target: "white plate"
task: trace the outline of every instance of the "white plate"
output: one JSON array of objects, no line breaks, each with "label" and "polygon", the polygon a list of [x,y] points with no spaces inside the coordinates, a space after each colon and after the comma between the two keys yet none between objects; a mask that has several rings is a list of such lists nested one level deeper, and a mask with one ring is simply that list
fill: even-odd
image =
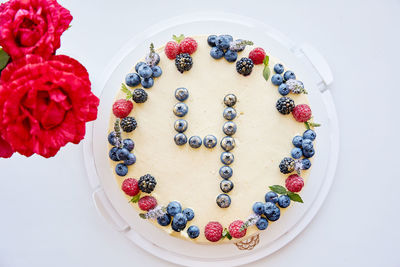
[{"label": "white plate", "polygon": [[[276,251],[291,241],[308,225],[321,206],[328,192],[333,180],[339,152],[339,136],[336,112],[328,86],[333,80],[329,67],[321,55],[309,45],[298,46],[278,32],[252,19],[235,15],[234,14],[194,14],[165,21],[132,38],[113,60],[104,79],[99,110],[98,119],[88,127],[88,133],[84,143],[84,156],[89,180],[94,190],[93,197],[98,211],[113,227],[139,246],[156,256],[173,263],[194,266],[231,266],[245,264],[259,259]],[[159,44],[167,43],[172,34],[183,33],[188,35],[228,33],[238,38],[249,39],[259,46],[267,48],[268,53],[280,59],[292,68],[301,78],[309,92],[309,96],[315,119],[323,125],[318,131],[317,151],[310,177],[301,194],[305,203],[292,205],[278,221],[260,234],[260,243],[252,250],[238,250],[234,244],[208,245],[200,245],[173,237],[144,220],[139,219],[136,213],[127,202],[116,182],[109,164],[107,143],[108,125],[112,102],[123,78],[136,61],[143,56],[150,41]]]}]

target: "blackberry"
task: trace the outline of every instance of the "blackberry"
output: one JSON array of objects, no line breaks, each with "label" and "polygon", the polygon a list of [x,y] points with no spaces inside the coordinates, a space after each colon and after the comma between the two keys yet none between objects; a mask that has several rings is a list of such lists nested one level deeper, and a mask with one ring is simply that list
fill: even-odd
[{"label": "blackberry", "polygon": [[295,104],[293,100],[291,98],[287,97],[282,97],[277,101],[276,106],[277,109],[281,114],[286,115],[291,113],[295,106]]},{"label": "blackberry", "polygon": [[286,157],[280,162],[279,166],[281,173],[286,174],[293,172],[295,168],[295,162],[292,158]]},{"label": "blackberry", "polygon": [[138,180],[138,185],[141,191],[147,193],[151,193],[154,189],[157,183],[155,179],[152,175],[148,174],[145,175],[140,177],[139,182]]},{"label": "blackberry", "polygon": [[137,125],[137,123],[134,117],[126,117],[121,120],[120,125],[123,131],[127,132],[131,132],[136,129]]},{"label": "blackberry", "polygon": [[177,55],[175,59],[175,64],[179,72],[183,73],[184,71],[188,71],[192,68],[193,62],[192,57],[187,53],[184,53]]},{"label": "blackberry", "polygon": [[236,69],[238,73],[243,75],[246,76],[250,74],[251,73],[254,66],[254,65],[253,61],[249,58],[244,57],[237,61],[236,65]]},{"label": "blackberry", "polygon": [[135,89],[132,94],[132,98],[135,103],[143,103],[147,101],[148,96],[144,89]]}]

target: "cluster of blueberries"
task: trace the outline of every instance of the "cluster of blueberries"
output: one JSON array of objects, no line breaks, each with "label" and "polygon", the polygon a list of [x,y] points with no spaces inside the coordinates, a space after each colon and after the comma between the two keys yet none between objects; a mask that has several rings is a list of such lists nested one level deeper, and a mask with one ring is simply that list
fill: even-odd
[{"label": "cluster of blueberries", "polygon": [[308,170],[311,166],[311,162],[307,159],[314,156],[315,152],[313,145],[313,142],[316,138],[316,132],[310,129],[309,130],[304,131],[303,136],[295,136],[292,141],[292,142],[295,147],[293,148],[291,152],[291,156],[295,159],[300,159],[303,155],[304,159],[302,160],[303,168]]},{"label": "cluster of blueberries", "polygon": [[[195,216],[194,211],[190,208],[186,208],[182,210],[182,207],[180,203],[176,201],[171,201],[168,205],[166,209],[166,213],[162,216],[157,218],[157,222],[162,226],[167,226],[171,224],[172,229],[177,232],[180,232],[186,228],[187,222],[193,220],[194,216]],[[200,233],[199,227],[192,225],[187,229],[188,236],[193,239],[198,237]],[[172,220],[172,225],[171,223]]]},{"label": "cluster of blueberries", "polygon": [[251,42],[239,39],[234,41],[232,35],[220,35],[218,36],[214,35],[210,35],[207,39],[208,44],[212,47],[210,53],[211,57],[215,59],[219,59],[223,57],[229,62],[235,62],[238,56],[238,52],[244,51],[246,44],[251,44]]},{"label": "cluster of blueberries", "polygon": [[114,131],[112,131],[108,136],[108,141],[113,147],[110,149],[109,154],[110,159],[117,162],[122,161],[122,163],[118,163],[115,168],[116,174],[120,176],[125,176],[128,172],[128,166],[133,165],[136,161],[136,156],[131,152],[134,148],[135,145],[133,140],[129,139],[124,139],[121,145]]},{"label": "cluster of blueberries", "polygon": [[[283,65],[279,63],[274,65],[274,70],[275,74],[271,77],[271,81],[274,85],[278,86],[278,90],[281,95],[284,96],[288,95],[290,92],[298,94],[304,90],[304,86],[302,82],[296,80],[296,76],[294,72],[290,70],[285,71]],[[292,80],[289,82],[287,81]]]}]

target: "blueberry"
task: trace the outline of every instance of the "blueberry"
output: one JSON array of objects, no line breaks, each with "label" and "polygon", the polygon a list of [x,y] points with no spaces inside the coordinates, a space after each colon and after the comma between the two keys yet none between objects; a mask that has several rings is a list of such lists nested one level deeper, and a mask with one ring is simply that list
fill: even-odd
[{"label": "blueberry", "polygon": [[278,200],[278,196],[275,192],[271,191],[269,192],[267,192],[265,196],[265,201],[268,202],[277,203]]},{"label": "blueberry", "polygon": [[125,164],[121,163],[120,163],[116,165],[115,170],[117,175],[121,176],[125,176],[128,172],[128,168]]},{"label": "blueberry", "polygon": [[291,156],[295,159],[299,159],[302,155],[303,154],[301,149],[297,147],[295,148],[293,148],[291,152]]},{"label": "blueberry", "polygon": [[123,142],[123,148],[126,148],[129,152],[133,150],[135,145],[133,141],[134,140],[132,140],[128,138],[126,139],[124,139]]},{"label": "blueberry", "polygon": [[175,89],[175,97],[178,101],[182,101],[182,102],[186,100],[189,96],[189,93],[187,89],[183,87],[182,87]]},{"label": "blueberry", "polygon": [[217,205],[221,208],[226,208],[230,206],[231,202],[231,197],[230,199],[229,195],[225,194],[221,194],[217,196],[216,201]]},{"label": "blueberry", "polygon": [[302,169],[305,170],[309,169],[311,167],[311,163],[309,159],[308,158],[304,158],[303,160],[302,158]]},{"label": "blueberry", "polygon": [[117,141],[116,134],[113,130],[108,136],[108,140],[109,144],[113,145],[114,146],[115,146]]},{"label": "blueberry", "polygon": [[275,204],[271,202],[268,202],[264,204],[265,208],[264,214],[267,218],[267,219],[271,221],[275,221],[279,219],[280,215],[280,210]]},{"label": "blueberry", "polygon": [[[239,52],[243,51],[246,47],[246,45],[242,45],[235,47],[235,49],[238,53]],[[235,43],[239,44],[239,43],[243,42],[243,39],[237,39],[236,38]]]},{"label": "blueberry", "polygon": [[233,189],[234,185],[232,181],[228,180],[222,180],[220,183],[220,188],[222,192],[227,193],[228,193]]},{"label": "blueberry", "polygon": [[224,139],[223,137],[220,143],[221,147],[226,151],[231,151],[235,146],[235,142],[234,138],[233,138],[229,136],[225,136]]},{"label": "blueberry", "polygon": [[180,203],[176,201],[173,201],[169,203],[167,207],[167,213],[172,216],[174,216],[182,211],[182,208]]},{"label": "blueberry", "polygon": [[238,56],[237,52],[236,52],[229,50],[225,53],[224,58],[229,62],[234,62],[236,61]]},{"label": "blueberry", "polygon": [[264,212],[265,206],[264,208],[264,203],[260,202],[255,202],[253,205],[252,210],[253,208],[253,212],[259,215],[262,215]]},{"label": "blueberry", "polygon": [[293,71],[288,70],[288,71],[285,72],[283,76],[284,80],[286,81],[290,79],[296,79],[296,76]]},{"label": "blueberry", "polygon": [[221,35],[216,38],[216,47],[220,48],[221,49],[228,49],[230,46],[230,42],[234,40],[233,39],[230,35],[230,38],[229,35]]},{"label": "blueberry", "polygon": [[141,81],[142,86],[147,89],[152,87],[154,84],[154,79],[150,77],[151,78],[143,78]]},{"label": "blueberry", "polygon": [[282,208],[287,208],[290,204],[290,199],[288,195],[281,195],[280,197],[279,195],[278,201],[278,205]]},{"label": "blueberry", "polygon": [[177,132],[182,133],[186,131],[188,126],[188,124],[186,120],[182,119],[179,119],[174,122],[174,128]]},{"label": "blueberry", "polygon": [[202,144],[202,139],[198,136],[193,136],[189,138],[189,143],[190,147],[195,148],[199,148]]},{"label": "blueberry", "polygon": [[152,77],[153,73],[152,68],[146,64],[142,65],[141,65],[138,70],[138,74],[143,78],[148,78]]},{"label": "blueberry", "polygon": [[222,129],[225,134],[230,136],[236,133],[237,127],[235,123],[231,121],[227,121],[229,122],[225,122]]},{"label": "blueberry", "polygon": [[237,100],[237,99],[236,95],[232,94],[227,94],[224,98],[224,104],[228,107],[232,107],[236,104]]},{"label": "blueberry", "polygon": [[256,222],[256,227],[260,230],[265,230],[268,226],[268,220],[262,217]]},{"label": "blueberry", "polygon": [[228,179],[232,177],[233,173],[233,171],[231,167],[227,166],[222,166],[219,171],[220,176],[224,179]]},{"label": "blueberry", "polygon": [[109,154],[110,159],[114,161],[119,161],[119,158],[117,156],[117,152],[119,148],[118,147],[114,147],[110,149]]},{"label": "blueberry", "polygon": [[194,212],[191,208],[187,208],[183,210],[182,213],[186,216],[187,220],[187,221],[191,221],[194,217],[195,216]]},{"label": "blueberry", "polygon": [[187,139],[186,135],[182,133],[179,133],[175,135],[174,140],[176,144],[176,145],[181,146],[186,144],[187,143]]},{"label": "blueberry", "polygon": [[302,147],[303,139],[303,137],[301,136],[295,136],[292,141],[292,143],[295,147],[300,148]]},{"label": "blueberry", "polygon": [[159,66],[156,66],[152,67],[152,77],[156,78],[161,76],[162,74],[162,70]]},{"label": "blueberry", "polygon": [[280,84],[278,88],[278,92],[283,96],[285,96],[289,94],[290,92],[290,90],[288,86],[286,85],[288,84],[283,83],[281,84]]},{"label": "blueberry", "polygon": [[279,86],[280,85],[283,83],[283,79],[281,75],[279,74],[274,74],[271,78],[271,82],[275,85]]},{"label": "blueberry", "polygon": [[278,63],[274,65],[274,69],[275,73],[280,74],[282,74],[284,72],[284,68],[282,64]]},{"label": "blueberry", "polygon": [[134,154],[130,153],[128,156],[128,157],[125,161],[124,159],[124,164],[128,166],[131,165],[133,165],[136,161],[136,156]]},{"label": "blueberry", "polygon": [[142,65],[146,65],[146,63],[145,62],[138,62],[135,66],[135,70],[137,73],[139,69]]},{"label": "blueberry", "polygon": [[172,224],[172,229],[177,232],[179,232],[183,230],[186,226],[187,222],[187,220],[186,216],[182,213],[178,213],[173,217]]},{"label": "blueberry", "polygon": [[119,148],[121,149],[118,149],[117,153],[116,153],[119,160],[124,160],[128,159],[129,154],[130,154],[128,149],[124,148]]},{"label": "blueberry", "polygon": [[188,106],[184,103],[182,102],[180,102],[176,104],[175,105],[173,109],[174,114],[179,117],[183,117],[187,114],[188,110]]},{"label": "blueberry", "polygon": [[223,117],[227,120],[232,120],[236,118],[237,114],[236,110],[235,109],[231,107],[228,107],[224,109],[223,113]]},{"label": "blueberry", "polygon": [[312,130],[306,130],[303,134],[303,138],[306,139],[310,139],[308,140],[314,141],[316,138],[316,133]]},{"label": "blueberry", "polygon": [[198,227],[194,225],[193,225],[189,227],[187,231],[188,236],[192,239],[194,239],[198,237],[200,233],[200,231]]},{"label": "blueberry", "polygon": [[211,135],[206,135],[203,140],[203,143],[206,148],[214,148],[216,146],[217,142],[217,138],[215,136]]},{"label": "blueberry", "polygon": [[221,152],[221,156],[220,158],[222,163],[226,165],[229,165],[233,163],[234,161],[234,155],[232,153],[228,152],[223,152],[222,154]]},{"label": "blueberry", "polygon": [[[312,143],[310,143],[306,142],[308,143],[303,143],[303,146],[302,151],[305,152],[309,152],[313,150],[314,148]],[[307,140],[306,138],[305,140]]]},{"label": "blueberry", "polygon": [[211,47],[210,53],[211,57],[213,57],[215,59],[219,59],[223,57],[225,53],[224,52],[223,50],[217,47],[213,47],[212,49]]},{"label": "blueberry", "polygon": [[141,80],[140,76],[136,73],[128,73],[125,78],[125,83],[129,86],[133,87],[139,85],[141,81]]},{"label": "blueberry", "polygon": [[215,35],[210,35],[209,37],[208,35],[207,41],[209,45],[209,46],[214,47],[216,46],[216,40],[217,36]]},{"label": "blueberry", "polygon": [[302,146],[306,146],[309,145],[313,146],[312,140],[308,139],[304,139],[304,138],[303,136]]},{"label": "blueberry", "polygon": [[170,224],[171,222],[171,216],[169,214],[165,214],[162,216],[157,218],[158,225],[159,223],[162,226],[166,226]]},{"label": "blueberry", "polygon": [[315,152],[314,148],[313,148],[310,150],[303,151],[303,154],[305,158],[310,158],[314,156]]}]

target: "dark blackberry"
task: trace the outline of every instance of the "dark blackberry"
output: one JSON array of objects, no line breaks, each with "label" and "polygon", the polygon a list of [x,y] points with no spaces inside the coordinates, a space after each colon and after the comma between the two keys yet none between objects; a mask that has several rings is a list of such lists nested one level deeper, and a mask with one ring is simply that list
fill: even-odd
[{"label": "dark blackberry", "polygon": [[279,166],[281,173],[286,174],[288,174],[294,171],[295,167],[295,162],[292,158],[288,157],[286,157],[280,162]]},{"label": "dark blackberry", "polygon": [[295,106],[295,104],[294,102],[291,98],[287,97],[282,97],[277,101],[276,106],[277,110],[282,114],[286,115],[291,113]]},{"label": "dark blackberry", "polygon": [[155,179],[152,175],[148,174],[145,175],[140,177],[139,182],[138,180],[138,185],[141,191],[146,193],[150,193],[154,190],[157,183]]},{"label": "dark blackberry", "polygon": [[137,123],[134,117],[126,117],[121,120],[120,125],[123,131],[127,132],[131,132],[136,129],[137,125]]},{"label": "dark blackberry", "polygon": [[132,94],[132,98],[135,103],[143,103],[147,101],[148,95],[145,91],[144,89],[135,89]]},{"label": "dark blackberry", "polygon": [[180,71],[182,74],[184,71],[188,71],[192,68],[193,62],[192,57],[187,53],[183,53],[178,55],[177,55],[175,59],[175,64],[179,72]]},{"label": "dark blackberry", "polygon": [[236,64],[236,69],[238,73],[243,75],[246,76],[250,74],[251,73],[254,66],[254,65],[253,61],[249,58],[244,57],[237,61]]}]

